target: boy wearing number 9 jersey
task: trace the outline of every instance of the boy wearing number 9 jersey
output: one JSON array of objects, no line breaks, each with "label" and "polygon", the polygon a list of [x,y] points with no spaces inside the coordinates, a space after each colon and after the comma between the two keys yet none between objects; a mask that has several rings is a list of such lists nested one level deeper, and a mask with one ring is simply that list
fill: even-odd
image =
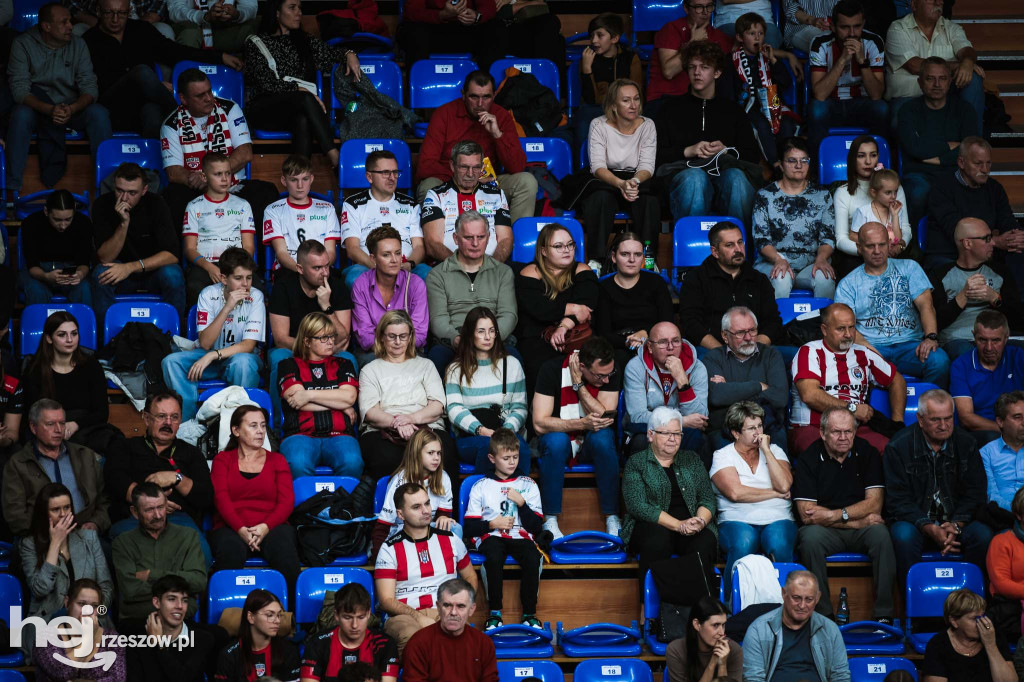
[{"label": "boy wearing number 9 jersey", "polygon": [[307,240],[317,240],[325,246],[331,265],[335,262],[338,244],[341,240],[341,228],[333,203],[309,196],[314,179],[312,164],[308,158],[297,154],[292,154],[286,158],[282,165],[281,183],[287,192],[287,196],[269,205],[264,212],[263,244],[273,247],[275,259],[272,267],[275,272],[282,268],[297,272],[296,253],[300,244]]},{"label": "boy wearing number 9 jersey", "polygon": [[221,273],[221,283],[204,287],[199,296],[196,315],[197,343],[196,349],[171,353],[162,362],[163,375],[170,387],[182,397],[182,419],[189,420],[196,416],[199,380],[222,380],[233,386],[257,387],[262,366],[257,346],[264,342],[265,310],[263,293],[251,286],[256,266],[251,256],[243,248],[233,247],[223,251],[217,264]]}]

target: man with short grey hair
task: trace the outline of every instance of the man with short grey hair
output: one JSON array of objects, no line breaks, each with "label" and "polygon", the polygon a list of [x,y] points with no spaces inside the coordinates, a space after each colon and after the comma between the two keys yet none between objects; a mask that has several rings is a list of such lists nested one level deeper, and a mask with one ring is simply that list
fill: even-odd
[{"label": "man with short grey hair", "polygon": [[66,415],[60,403],[50,399],[39,399],[29,409],[29,425],[32,436],[22,449],[13,454],[3,470],[2,505],[4,517],[14,536],[25,536],[29,533],[34,505],[40,489],[50,482],[62,483],[71,493],[73,509],[79,527],[105,533],[111,525],[107,510],[108,499],[104,490],[104,479],[97,453],[86,447],[65,440]]},{"label": "man with short grey hair", "polygon": [[887,501],[885,506],[897,562],[898,575],[906,576],[910,566],[920,560],[922,551],[958,552],[985,572],[986,551],[993,536],[991,527],[972,519],[986,501],[987,483],[982,460],[975,439],[968,433],[954,424],[954,404],[949,392],[933,388],[919,396],[917,422],[896,434],[885,449],[883,462]]},{"label": "man with short grey hair", "polygon": [[502,262],[506,261],[511,254],[513,239],[511,215],[505,193],[494,181],[484,181],[483,149],[475,142],[467,140],[453,144],[451,152],[451,179],[427,190],[421,204],[421,224],[427,256],[440,260],[450,257],[457,247],[454,238],[456,222],[460,215],[470,210],[475,210],[486,219],[489,231],[488,240],[485,244],[485,253]]},{"label": "man with short grey hair", "polygon": [[733,306],[723,315],[721,323],[722,337],[727,344],[708,351],[702,360],[708,375],[708,406],[710,410],[708,432],[711,451],[725,446],[729,440],[723,430],[726,412],[732,404],[745,400],[756,402],[766,411],[764,429],[771,437],[771,442],[784,448],[786,442],[785,411],[788,399],[788,380],[784,360],[776,348],[756,340],[759,333],[757,316],[746,306]]},{"label": "man with short grey hair", "polygon": [[407,682],[445,682],[449,680],[462,680],[474,682],[498,682],[496,651],[492,639],[474,627],[466,627],[475,610],[476,591],[468,582],[460,578],[454,578],[441,584],[437,592],[437,600],[440,617],[439,621],[418,631],[409,641],[405,649],[402,676]]}]

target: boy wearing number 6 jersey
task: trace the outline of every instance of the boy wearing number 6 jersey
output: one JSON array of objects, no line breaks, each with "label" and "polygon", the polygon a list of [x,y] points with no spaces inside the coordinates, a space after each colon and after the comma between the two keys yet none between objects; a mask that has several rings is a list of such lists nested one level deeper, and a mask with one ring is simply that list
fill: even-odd
[{"label": "boy wearing number 6 jersey", "polygon": [[194,419],[197,409],[199,381],[220,379],[234,386],[257,387],[262,366],[256,347],[264,341],[265,311],[263,293],[251,286],[256,266],[252,258],[244,249],[233,247],[223,251],[217,264],[221,273],[221,283],[205,287],[200,293],[196,311],[197,347],[193,350],[175,352],[165,357],[162,363],[164,377],[169,386],[182,397],[182,420]]},{"label": "boy wearing number 6 jersey", "polygon": [[341,240],[341,229],[333,203],[309,196],[314,177],[311,161],[302,155],[292,154],[286,158],[282,166],[281,182],[287,192],[287,196],[269,205],[264,212],[263,233],[263,244],[273,247],[275,258],[273,265],[274,272],[282,268],[297,272],[296,253],[300,244],[307,240],[316,240],[325,245],[331,265],[335,262],[337,245]]}]

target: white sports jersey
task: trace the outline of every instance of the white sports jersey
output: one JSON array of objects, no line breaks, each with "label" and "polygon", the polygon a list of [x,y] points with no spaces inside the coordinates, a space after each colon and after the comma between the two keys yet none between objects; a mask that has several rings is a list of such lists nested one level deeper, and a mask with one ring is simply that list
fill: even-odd
[{"label": "white sports jersey", "polygon": [[242,247],[242,233],[255,234],[254,220],[251,208],[247,201],[229,193],[225,199],[218,202],[212,200],[204,193],[188,203],[183,220],[183,236],[196,236],[198,253],[211,262],[217,262],[223,252],[230,247]]},{"label": "white sports jersey", "polygon": [[511,226],[511,218],[507,200],[502,190],[492,183],[479,185],[473,196],[462,195],[452,181],[448,181],[428,191],[421,207],[421,226],[438,219],[445,219],[444,245],[453,252],[457,249],[454,239],[455,222],[459,215],[468,210],[477,210],[488,220],[490,234],[485,253],[491,255],[495,251],[497,243],[495,225]]},{"label": "white sports jersey", "polygon": [[[493,536],[514,539],[533,539],[532,535],[521,524],[520,516],[522,512],[535,514],[543,520],[541,499],[539,487],[531,477],[518,476],[505,480],[497,479],[491,475],[477,481],[472,487],[465,515],[466,520],[472,518],[488,522],[500,516],[514,517],[513,526],[508,530],[492,530],[485,536],[473,538],[474,544],[477,548],[486,537]],[[507,495],[510,490],[514,490],[522,496],[526,503],[522,509],[515,503],[509,500]]]},{"label": "white sports jersey", "polygon": [[375,565],[374,578],[392,579],[396,581],[395,598],[417,610],[435,607],[438,587],[446,581],[457,576],[457,572],[471,564],[464,542],[450,532],[429,528],[427,537],[419,541],[412,540],[404,532],[394,535],[381,546]]},{"label": "white sports jersey", "polygon": [[[234,149],[252,142],[246,119],[239,105],[231,100],[216,98],[217,109],[204,120],[196,120],[197,133],[202,139],[198,139],[193,133],[180,127],[181,122],[178,109],[165,119],[160,132],[163,167],[182,166],[189,171],[200,171],[202,159],[211,148],[216,149],[223,147],[224,152],[229,156]],[[244,166],[235,173],[231,192],[241,190],[240,183],[247,179],[247,168]],[[225,112],[220,119],[215,115],[218,110]]]},{"label": "white sports jersey", "polygon": [[[383,505],[378,517],[378,522],[390,526],[389,535],[399,531],[404,527],[404,523],[397,515],[394,503],[394,492],[407,481],[403,470],[390,478],[386,491]],[[437,518],[439,512],[444,512],[450,515],[453,509],[453,501],[452,488],[449,475],[442,470],[442,483],[444,494],[439,496],[429,489],[427,481],[423,480],[423,487],[427,490],[433,514],[433,519]]]},{"label": "white sports jersey", "polygon": [[896,370],[890,363],[873,351],[862,345],[853,344],[847,352],[840,354],[829,350],[821,339],[802,345],[792,363],[793,379],[791,425],[819,425],[821,413],[813,410],[801,400],[795,384],[802,379],[815,379],[831,397],[855,404],[867,403],[870,386],[886,388],[890,385]]},{"label": "white sports jersey", "polygon": [[[234,311],[230,312],[225,320],[219,337],[213,346],[213,350],[222,349],[244,340],[254,340],[261,344],[264,340],[265,318],[265,307],[263,293],[254,287],[250,291],[250,295],[239,304]],[[197,333],[203,330],[217,317],[224,305],[224,285],[216,284],[205,287],[200,293],[197,303]]]},{"label": "white sports jersey", "polygon": [[[325,244],[328,240],[341,240],[341,230],[334,205],[327,201],[309,197],[310,201],[306,206],[299,206],[292,203],[289,198],[285,197],[269,205],[264,211],[263,242],[267,246],[275,239],[284,239],[289,254],[294,259],[298,247],[307,239],[314,239]],[[272,269],[277,270],[280,266],[276,259]]]},{"label": "white sports jersey", "polygon": [[407,258],[411,256],[413,248],[412,238],[423,238],[420,222],[420,208],[410,196],[397,192],[389,201],[379,202],[373,196],[368,188],[351,196],[344,202],[341,217],[342,241],[354,237],[359,239],[360,247],[367,254],[366,239],[372,230],[385,225],[395,228],[401,236],[403,255]]},{"label": "white sports jersey", "polygon": [[[815,38],[812,43],[809,55],[811,73],[826,73],[831,70],[844,49],[843,43],[830,33]],[[850,62],[840,75],[836,86],[830,94],[831,99],[845,100],[865,96],[867,91],[863,88],[862,67],[855,60]],[[862,34],[861,41],[863,45],[867,67],[880,77],[883,73],[885,60],[884,42],[878,35],[866,30]]]}]

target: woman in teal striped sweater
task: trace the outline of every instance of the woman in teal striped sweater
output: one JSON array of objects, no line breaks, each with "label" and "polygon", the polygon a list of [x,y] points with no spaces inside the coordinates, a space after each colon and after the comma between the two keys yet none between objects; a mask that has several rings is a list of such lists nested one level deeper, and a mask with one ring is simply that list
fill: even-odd
[{"label": "woman in teal striped sweater", "polygon": [[528,476],[530,468],[530,450],[523,436],[527,417],[525,377],[521,363],[507,352],[498,333],[497,319],[489,308],[481,306],[473,309],[466,315],[458,340],[455,360],[449,365],[445,373],[445,382],[448,416],[455,430],[458,454],[461,461],[476,464],[476,473],[487,474],[495,470],[487,456],[490,437],[495,429],[503,427],[517,433],[520,443],[520,458],[517,473]]}]

